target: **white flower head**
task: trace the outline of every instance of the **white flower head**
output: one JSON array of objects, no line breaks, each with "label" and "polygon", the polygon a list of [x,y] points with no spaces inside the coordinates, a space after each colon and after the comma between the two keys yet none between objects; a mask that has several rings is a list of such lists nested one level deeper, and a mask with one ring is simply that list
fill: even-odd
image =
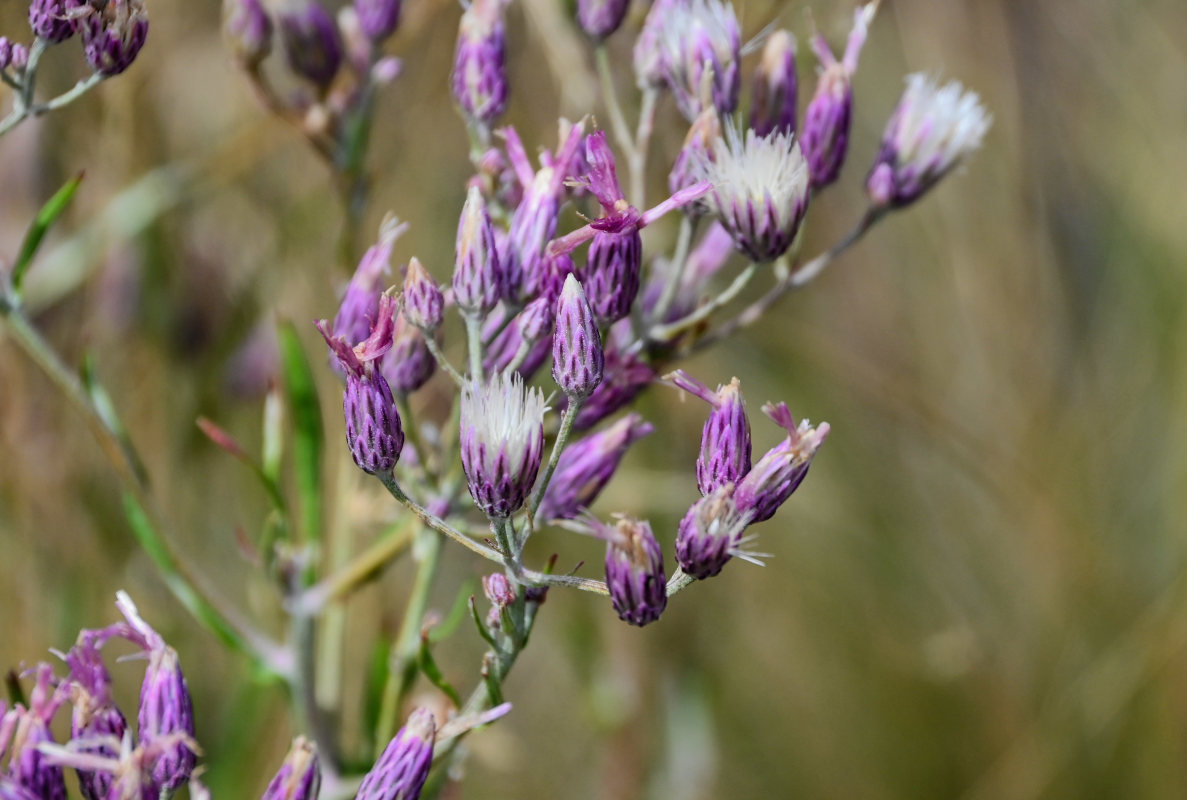
[{"label": "white flower head", "polygon": [[770,261],[782,255],[793,242],[807,208],[809,191],[809,170],[793,133],[775,133],[764,138],[749,129],[744,136],[735,124],[728,123],[725,130],[725,136],[714,143],[709,157],[702,158],[699,163],[700,176],[714,185],[707,198],[711,209],[720,215],[723,224],[733,237],[736,247],[756,261]]}]

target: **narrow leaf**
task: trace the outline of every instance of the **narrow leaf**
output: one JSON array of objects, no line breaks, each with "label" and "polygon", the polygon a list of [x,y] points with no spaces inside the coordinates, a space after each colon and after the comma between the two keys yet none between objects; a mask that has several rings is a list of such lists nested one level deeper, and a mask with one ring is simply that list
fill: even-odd
[{"label": "narrow leaf", "polygon": [[427,638],[423,638],[419,655],[419,665],[421,671],[431,683],[447,695],[457,707],[461,708],[462,704],[460,696],[457,691],[443,676],[432,655]]},{"label": "narrow leaf", "polygon": [[292,448],[297,491],[301,506],[301,531],[308,540],[317,540],[320,535],[322,511],[320,489],[321,460],[324,447],[324,430],[313,372],[292,323],[284,322],[278,326],[278,338],[282,360],[283,378],[293,426]]},{"label": "narrow leaf", "polygon": [[13,267],[12,283],[13,289],[19,292],[23,278],[48,230],[68,206],[80,186],[84,176],[84,172],[80,172],[69,181],[50,198],[37,214],[26,234]]}]

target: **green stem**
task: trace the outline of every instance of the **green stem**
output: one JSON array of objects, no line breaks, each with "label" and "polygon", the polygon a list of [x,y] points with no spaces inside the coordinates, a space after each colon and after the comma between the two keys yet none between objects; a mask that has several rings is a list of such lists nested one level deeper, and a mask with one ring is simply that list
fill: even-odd
[{"label": "green stem", "polygon": [[481,335],[481,321],[477,315],[467,314],[465,318],[468,346],[470,379],[475,380],[482,380],[484,376],[483,371],[483,345]]},{"label": "green stem", "polygon": [[646,163],[648,158],[650,141],[654,126],[656,104],[659,94],[657,89],[649,86],[643,90],[637,131],[633,149],[629,154],[631,200],[636,207],[643,209],[646,205],[645,197],[646,191]]},{"label": "green stem", "polygon": [[464,378],[451,363],[441,349],[434,336],[431,332],[425,331],[421,333],[430,352],[440,367],[445,371],[458,387],[464,386]]},{"label": "green stem", "polygon": [[648,333],[648,340],[658,342],[669,341],[677,335],[711,316],[715,311],[732,301],[745,287],[752,280],[758,269],[758,263],[752,262],[743,272],[739,274],[726,290],[713,300],[684,317],[669,324],[653,326]]},{"label": "green stem", "polygon": [[695,235],[699,219],[684,213],[681,221],[676,248],[663,291],[650,317],[658,324],[662,324],[667,313],[678,292],[683,281],[692,240]]},{"label": "green stem", "polygon": [[569,402],[562,417],[560,427],[541,483],[530,504],[529,513],[530,527],[534,525],[535,516],[558,464],[561,453],[564,448],[572,429],[573,423],[585,399],[570,397]]},{"label": "green stem", "polygon": [[610,117],[612,131],[619,146],[628,157],[633,156],[635,150],[634,141],[618,98],[609,61],[608,50],[603,42],[595,48],[595,60],[603,99]]},{"label": "green stem", "polygon": [[313,586],[306,589],[294,601],[293,607],[316,617],[330,603],[347,597],[371,580],[390,563],[407,551],[412,542],[412,532],[405,524],[390,529],[368,548],[334,573]]}]

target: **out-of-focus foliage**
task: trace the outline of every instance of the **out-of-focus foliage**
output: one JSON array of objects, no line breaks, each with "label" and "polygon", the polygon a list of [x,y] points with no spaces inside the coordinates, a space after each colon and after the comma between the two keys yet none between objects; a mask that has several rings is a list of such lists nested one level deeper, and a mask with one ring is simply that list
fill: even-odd
[{"label": "out-of-focus foliage", "polygon": [[[863,173],[907,71],[938,71],[979,90],[996,119],[982,152],[915,207],[889,218],[808,291],[786,299],[769,322],[686,367],[708,381],[741,377],[751,406],[786,397],[794,412],[834,426],[805,490],[760,532],[768,567],[734,564],[708,586],[676,598],[662,622],[643,631],[626,628],[598,598],[554,591],[508,691],[515,713],[471,741],[470,797],[1167,798],[1187,794],[1187,493],[1187,235],[1182,201],[1187,179],[1187,8],[1181,2],[888,0],[874,25],[856,81],[855,140],[838,188],[811,209],[805,253],[836,240],[860,210]],[[226,594],[279,625],[273,597],[241,554],[236,528],[260,521],[269,502],[244,469],[201,437],[193,419],[207,415],[247,442],[258,442],[274,319],[290,319],[313,349],[312,318],[329,315],[346,272],[335,260],[341,214],[323,169],[296,134],[257,109],[219,41],[217,4],[154,0],[150,41],[130,73],[52,117],[25,125],[0,146],[0,254],[13,259],[30,218],[59,185],[82,168],[88,176],[25,281],[38,324],[73,364],[89,353],[136,440],[180,544]],[[0,342],[0,664],[15,665],[69,645],[77,629],[111,622],[115,590],[127,588],[179,652],[190,678],[214,796],[257,796],[292,736],[280,691],[258,683],[168,596],[123,520],[117,485],[83,424],[15,348]],[[418,256],[439,281],[448,277],[468,166],[466,137],[445,91],[459,9],[452,0],[415,0],[393,42],[406,71],[381,97],[374,137],[372,231],[387,208],[413,224],[396,257]],[[556,115],[586,113],[596,97],[591,53],[553,0],[519,0],[510,14],[511,120],[529,143],[553,143]],[[642,408],[662,434],[643,441],[603,506],[651,514],[656,531],[670,531],[696,493],[692,468],[703,409],[660,388]],[[346,697],[361,696],[371,654],[351,635],[395,618],[411,572],[398,566],[348,606]],[[328,512],[372,537],[398,510],[339,457],[325,476],[361,499]],[[443,673],[471,678],[479,643],[459,636],[436,654]],[[852,4],[816,2],[813,19],[836,42],[847,32]],[[656,145],[671,157],[685,132],[665,100]],[[481,566],[454,551],[439,586],[455,586]],[[742,24],[765,19],[784,4],[742,1]],[[3,4],[0,31],[24,31],[20,3]],[[332,443],[341,441],[334,391],[322,391]],[[781,20],[804,33],[803,3],[789,3]],[[74,77],[62,67],[43,76],[46,87],[66,88]],[[779,435],[755,414],[756,450]],[[630,38],[617,35],[610,48],[626,64]],[[666,243],[674,228],[661,224],[645,235]],[[357,727],[365,711],[350,705],[344,725]],[[455,599],[444,591],[433,601],[445,614]]]}]

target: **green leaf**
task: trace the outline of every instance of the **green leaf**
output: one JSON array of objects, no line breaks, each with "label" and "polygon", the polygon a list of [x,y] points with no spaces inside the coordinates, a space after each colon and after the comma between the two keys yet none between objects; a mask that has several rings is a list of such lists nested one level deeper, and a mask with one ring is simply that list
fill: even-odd
[{"label": "green leaf", "polygon": [[468,606],[480,636],[489,644],[493,647],[497,647],[495,640],[482,619],[476,605],[475,597],[471,596],[468,601]]},{"label": "green leaf", "polygon": [[65,210],[73,198],[81,183],[85,173],[80,172],[55,193],[39,211],[24,238],[12,271],[12,285],[14,290],[19,292],[24,276],[48,230]]},{"label": "green leaf", "polygon": [[419,666],[421,671],[431,683],[447,695],[455,705],[460,708],[462,704],[460,696],[455,688],[444,678],[431,653],[427,639],[422,639],[419,655]]},{"label": "green leaf", "polygon": [[296,483],[301,509],[301,530],[306,540],[315,541],[320,537],[322,511],[321,500],[321,463],[324,446],[324,431],[314,375],[294,326],[284,321],[278,327],[278,338],[282,361],[283,379],[293,426],[292,448]]}]

